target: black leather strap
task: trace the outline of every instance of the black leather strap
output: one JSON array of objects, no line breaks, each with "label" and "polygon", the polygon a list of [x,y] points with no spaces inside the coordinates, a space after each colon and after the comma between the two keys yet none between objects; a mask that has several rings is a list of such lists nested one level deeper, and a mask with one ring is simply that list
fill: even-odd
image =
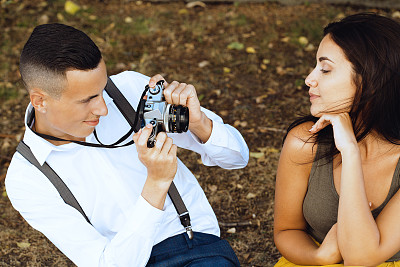
[{"label": "black leather strap", "polygon": [[21,140],[17,147],[17,151],[29,161],[33,165],[36,167],[47,177],[57,190],[65,203],[73,207],[81,213],[88,223],[90,223],[90,221],[84,212],[82,208],[72,193],[67,186],[57,174],[46,162],[42,165],[39,163],[29,147]]}]

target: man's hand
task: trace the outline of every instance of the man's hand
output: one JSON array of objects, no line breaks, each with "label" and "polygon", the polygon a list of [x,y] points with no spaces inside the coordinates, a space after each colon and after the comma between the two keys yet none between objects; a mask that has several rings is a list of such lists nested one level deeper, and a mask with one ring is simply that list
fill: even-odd
[{"label": "man's hand", "polygon": [[180,83],[174,80],[171,84],[167,83],[163,77],[159,73],[150,79],[149,84],[150,87],[154,87],[158,81],[163,80],[165,81],[164,84],[165,88],[164,92],[164,96],[167,102],[171,104],[180,105],[188,107],[189,111],[189,130],[197,136],[201,141],[205,143],[211,135],[212,127],[212,122],[200,109],[200,103],[194,86],[190,84]]},{"label": "man's hand", "polygon": [[142,196],[152,205],[157,208],[162,209],[164,205],[165,199],[170,185],[177,171],[177,147],[173,143],[172,139],[167,137],[165,132],[158,133],[155,145],[152,149],[147,147],[147,141],[151,133],[153,126],[150,124],[134,134],[133,139],[137,148],[139,160],[146,166],[148,174],[147,179],[142,192]]}]

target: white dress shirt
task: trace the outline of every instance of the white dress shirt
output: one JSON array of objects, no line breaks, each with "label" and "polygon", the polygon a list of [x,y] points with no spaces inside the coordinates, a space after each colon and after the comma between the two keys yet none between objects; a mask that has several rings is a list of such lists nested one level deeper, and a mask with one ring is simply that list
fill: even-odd
[{"label": "white dress shirt", "polygon": [[[168,195],[163,210],[159,210],[148,203],[141,195],[147,175],[147,169],[139,160],[135,145],[113,149],[88,147],[72,143],[56,146],[38,136],[26,125],[24,141],[31,149],[40,164],[47,162],[61,178],[71,191],[90,220],[90,225],[79,212],[65,203],[53,185],[41,172],[18,153],[14,154],[6,176],[6,187],[9,199],[14,207],[30,225],[41,232],[78,266],[145,266],[149,258],[153,246],[169,237],[186,232]],[[192,150],[200,154],[203,164],[210,166],[219,166],[226,169],[244,168],[248,161],[248,148],[241,135],[236,129],[223,123],[221,118],[202,107],[202,111],[213,121],[212,133],[208,141],[203,144],[190,131],[180,134],[168,134],[178,146]],[[178,158],[178,167],[174,182],[190,214],[193,231],[201,232],[220,236],[220,231],[216,217],[203,191],[195,177]],[[104,98],[108,108],[108,115],[100,118],[100,122],[96,128],[99,139],[103,144],[111,144],[129,131],[130,127],[110,97],[104,92]],[[110,77],[135,109],[149,77],[135,72],[124,72]],[[86,142],[98,143],[92,134],[86,138]],[[30,104],[27,109],[25,121],[33,108]]]}]

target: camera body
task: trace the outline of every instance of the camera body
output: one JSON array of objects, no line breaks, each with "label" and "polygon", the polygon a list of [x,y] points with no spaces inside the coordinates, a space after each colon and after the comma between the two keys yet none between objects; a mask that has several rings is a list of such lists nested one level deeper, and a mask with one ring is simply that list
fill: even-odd
[{"label": "camera body", "polygon": [[147,98],[144,104],[143,111],[141,114],[141,128],[150,123],[154,126],[147,143],[147,147],[153,147],[156,141],[155,139],[158,133],[162,132],[180,133],[188,131],[189,121],[189,109],[181,105],[168,104],[165,100],[163,90],[164,92],[164,80],[159,81],[153,89],[146,84],[147,95],[146,93]]}]

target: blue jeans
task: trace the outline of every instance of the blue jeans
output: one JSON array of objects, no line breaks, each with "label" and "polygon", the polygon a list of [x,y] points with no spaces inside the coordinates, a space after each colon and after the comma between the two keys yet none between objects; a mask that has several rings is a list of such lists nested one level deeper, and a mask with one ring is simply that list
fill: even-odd
[{"label": "blue jeans", "polygon": [[194,238],[190,241],[186,233],[180,234],[167,239],[154,246],[149,260],[146,266],[153,267],[159,267],[163,266],[174,267],[172,266],[181,267],[216,267],[233,267],[240,266],[237,256],[229,244],[226,240],[222,240],[218,237],[213,235],[198,232],[194,232]]}]

